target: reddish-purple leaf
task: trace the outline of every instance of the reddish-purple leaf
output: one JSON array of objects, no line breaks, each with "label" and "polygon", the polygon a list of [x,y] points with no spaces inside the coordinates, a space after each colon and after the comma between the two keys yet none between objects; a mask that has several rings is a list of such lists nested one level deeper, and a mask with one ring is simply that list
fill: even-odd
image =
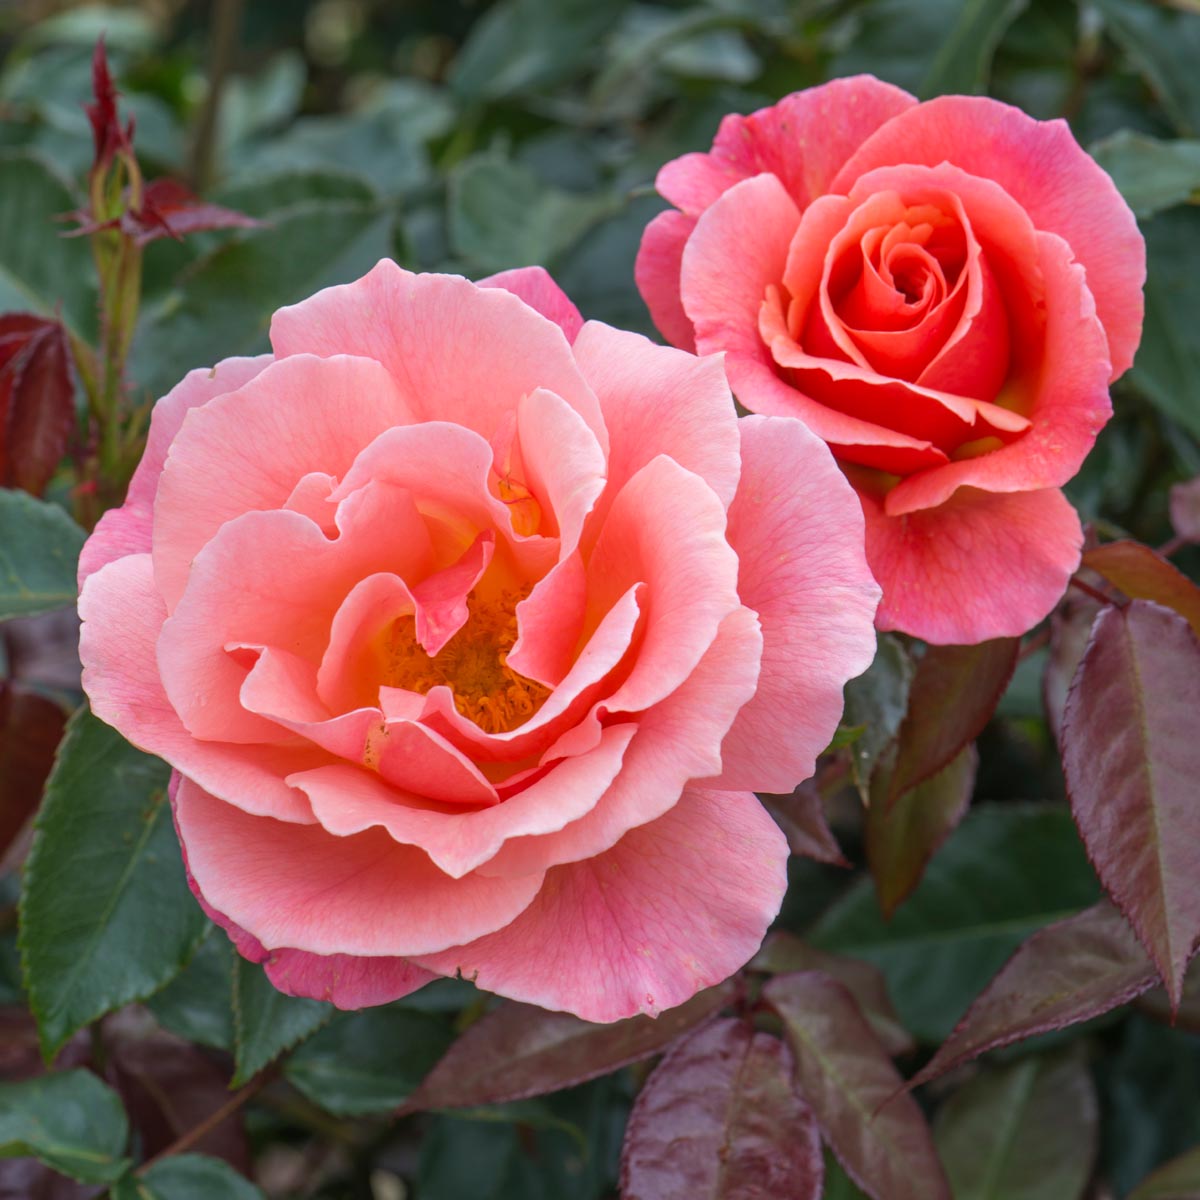
[{"label": "reddish-purple leaf", "polygon": [[1170,490],[1169,507],[1171,521],[1177,535],[1190,543],[1200,542],[1200,475],[1192,480],[1174,485]]},{"label": "reddish-purple leaf", "polygon": [[1106,901],[1042,929],[1026,940],[976,999],[934,1057],[910,1083],[916,1087],[981,1054],[1037,1034],[1053,1031],[1100,1015],[1133,999],[1153,985],[1158,975],[1120,912]]},{"label": "reddish-purple leaf", "polygon": [[151,182],[145,187],[141,209],[127,211],[121,218],[121,228],[141,246],[166,237],[180,240],[185,234],[216,229],[259,227],[262,223],[256,219],[234,210],[202,201],[179,181],[163,178]]},{"label": "reddish-purple leaf", "polygon": [[1160,1167],[1140,1183],[1127,1200],[1195,1200],[1200,1194],[1200,1147],[1196,1147]]},{"label": "reddish-purple leaf", "polygon": [[973,744],[967,744],[952,761],[933,776],[893,797],[890,808],[885,799],[890,793],[887,767],[881,767],[873,781],[866,822],[866,845],[868,864],[873,875],[882,912],[888,919],[917,886],[932,856],[958,824],[967,810],[973,790],[978,763],[978,754]]},{"label": "reddish-purple leaf", "polygon": [[789,795],[761,795],[761,801],[786,836],[791,853],[832,865],[850,866],[829,826],[821,793],[812,780],[800,785]]},{"label": "reddish-purple leaf", "polygon": [[1069,589],[1050,619],[1050,643],[1043,681],[1043,702],[1048,722],[1057,741],[1061,744],[1062,716],[1070,686],[1087,645],[1093,623],[1102,606],[1078,589]]},{"label": "reddish-purple leaf", "polygon": [[705,991],[654,1019],[642,1015],[610,1024],[592,1024],[572,1015],[507,1001],[478,1020],[459,1037],[404,1106],[404,1111],[477,1106],[528,1098],[578,1084],[656,1054],[678,1036],[710,1018],[733,999],[734,985],[728,982]]},{"label": "reddish-purple leaf", "polygon": [[785,1043],[765,1033],[757,1033],[738,1020],[726,1019],[709,1024],[674,1044],[645,1084],[630,1115],[622,1156],[621,1191],[625,1200],[820,1200],[824,1173],[820,1141],[812,1112],[792,1086],[792,1058]]},{"label": "reddish-purple leaf", "polygon": [[116,101],[117,93],[109,71],[104,40],[103,35],[98,39],[93,56],[93,102],[83,105],[93,131],[94,147],[93,172],[107,168],[117,153],[130,149],[134,126],[132,117],[124,131],[120,125]]},{"label": "reddish-purple leaf", "polygon": [[1161,987],[1152,988],[1136,1000],[1136,1007],[1155,1019],[1192,1033],[1200,1033],[1200,960],[1194,959],[1186,972],[1181,997],[1177,1008],[1173,1009],[1165,990]]},{"label": "reddish-purple leaf", "polygon": [[1200,589],[1168,561],[1148,546],[1129,540],[1121,540],[1088,550],[1083,557],[1082,564],[1097,573],[1132,599],[1151,600],[1175,611],[1185,618],[1196,633],[1200,636]]},{"label": "reddish-purple leaf", "polygon": [[930,646],[917,664],[906,715],[898,733],[898,748],[885,803],[890,808],[900,795],[942,771],[982,732],[1010,681],[1017,662],[1019,639],[1010,637],[968,646]]},{"label": "reddish-purple leaf", "polygon": [[915,1048],[915,1041],[900,1022],[889,997],[883,973],[873,964],[860,959],[834,954],[811,946],[788,932],[779,931],[770,934],[749,966],[753,969],[776,975],[812,971],[820,971],[843,984],[851,994],[883,1045],[893,1057],[909,1053]]},{"label": "reddish-purple leaf", "polygon": [[60,707],[44,697],[0,680],[0,860],[37,807],[65,726],[66,716]]},{"label": "reddish-purple leaf", "polygon": [[66,450],[74,420],[74,389],[67,336],[60,322],[23,313],[0,315],[0,486],[22,489],[39,496],[44,490]]},{"label": "reddish-purple leaf", "polygon": [[1173,1003],[1178,1003],[1184,971],[1200,934],[1200,873],[1196,869],[1195,851],[1200,842],[1200,807],[1195,800],[1200,771],[1200,739],[1197,735],[1197,715],[1200,711],[1200,644],[1182,616],[1153,603],[1136,599],[1124,608],[1109,607],[1100,614],[1068,697],[1063,724],[1063,765],[1076,822],[1103,885],[1124,913],[1159,968]]},{"label": "reddish-purple leaf", "polygon": [[874,1200],[950,1200],[948,1185],[934,1149],[930,1129],[915,1099],[903,1089],[903,1082],[879,1040],[861,1014],[850,992],[840,983],[817,971],[772,978],[763,989],[762,998],[781,1018],[796,1061],[796,1075],[802,1093],[813,1110],[824,1135],[851,1179]]}]

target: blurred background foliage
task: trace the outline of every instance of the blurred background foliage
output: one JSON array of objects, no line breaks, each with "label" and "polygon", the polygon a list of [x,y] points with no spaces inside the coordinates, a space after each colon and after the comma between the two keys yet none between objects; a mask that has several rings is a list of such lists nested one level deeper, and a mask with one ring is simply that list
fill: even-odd
[{"label": "blurred background foliage", "polygon": [[[1116,415],[1068,493],[1098,529],[1158,544],[1169,539],[1168,489],[1200,472],[1200,211],[1200,63],[1200,7],[1188,0],[714,0],[681,4],[635,0],[295,0],[291,3],[167,0],[101,8],[40,0],[10,0],[0,8],[0,308],[56,310],[85,337],[95,331],[95,295],[87,243],[61,239],[55,216],[73,209],[93,150],[85,116],[93,42],[102,32],[147,173],[180,176],[209,198],[263,219],[261,228],[155,242],[146,252],[145,297],[130,370],[137,393],[150,400],[195,366],[264,348],[270,312],[327,284],[357,277],[385,254],[414,269],[481,275],[533,262],[546,265],[587,316],[655,335],[633,283],[633,260],[644,224],[663,207],[652,186],[662,162],[708,145],[723,114],[749,111],[829,77],[868,71],[922,95],[983,91],[1044,119],[1062,117],[1113,174],[1140,217],[1150,248],[1146,336],[1134,368],[1115,388]],[[387,1117],[451,1039],[486,1003],[466,984],[444,983],[377,1013],[335,1017],[327,1006],[261,994],[261,978],[236,971],[225,939],[208,937],[182,976],[107,1033],[110,1071],[164,1086],[146,1058],[176,1064],[183,1087],[220,1098],[231,1052],[243,1077],[299,1041],[284,1071],[247,1110],[247,1125],[201,1147],[255,1173],[269,1196],[439,1200],[590,1200],[614,1195],[621,1136],[642,1067],[544,1098],[452,1116]],[[1099,890],[1070,820],[1042,688],[1046,650],[1026,655],[982,739],[974,809],[937,857],[915,895],[886,923],[867,875],[796,858],[782,925],[824,948],[862,956],[882,967],[900,1017],[927,1055],[1024,936],[1094,901]],[[1100,1165],[1090,1196],[1126,1196],[1152,1167],[1200,1142],[1200,990],[1192,991],[1173,1029],[1156,1000],[1046,1040],[1087,1045],[1100,1100]],[[896,729],[907,681],[883,659],[859,703],[863,723]],[[33,1025],[16,1014],[0,1032],[0,1072],[16,1079],[37,1069]],[[60,663],[25,661],[9,634],[7,661],[52,702],[73,689]],[[0,945],[0,1000],[21,1003],[12,939],[11,874]],[[832,814],[847,857],[863,863],[862,811],[844,794]],[[96,1195],[97,1191],[33,1178],[0,1177],[0,1197]],[[1001,1200],[1068,1196],[1062,1192],[969,1192]],[[858,1194],[835,1169],[826,1196]],[[74,1038],[61,1061],[87,1057]],[[1175,560],[1196,575],[1194,548]],[[934,1099],[963,1081],[951,1075]]]}]

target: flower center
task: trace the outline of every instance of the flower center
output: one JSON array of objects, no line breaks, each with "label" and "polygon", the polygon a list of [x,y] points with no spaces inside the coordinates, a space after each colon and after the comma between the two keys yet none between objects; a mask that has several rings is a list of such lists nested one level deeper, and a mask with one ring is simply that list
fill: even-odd
[{"label": "flower center", "polygon": [[507,656],[518,636],[515,607],[531,590],[527,585],[522,591],[507,590],[490,600],[479,600],[475,592],[468,593],[469,619],[435,656],[430,657],[416,640],[413,616],[406,617],[393,624],[386,656],[386,684],[422,694],[441,684],[451,688],[457,711],[489,734],[510,731],[533,715],[549,695],[550,689],[517,673],[507,665]]}]

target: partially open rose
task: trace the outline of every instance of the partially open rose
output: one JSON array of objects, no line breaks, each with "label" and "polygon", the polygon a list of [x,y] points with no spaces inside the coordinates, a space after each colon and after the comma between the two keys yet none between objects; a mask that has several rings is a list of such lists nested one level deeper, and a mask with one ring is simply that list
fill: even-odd
[{"label": "partially open rose", "polygon": [[737,399],[756,412],[798,417],[828,443],[860,496],[867,522],[867,556],[884,592],[877,623],[936,642],[967,643],[1023,632],[1048,613],[1077,564],[1082,540],[1078,517],[1058,489],[1074,475],[1111,412],[1107,384],[1129,366],[1140,337],[1145,256],[1134,218],[1106,174],[1082,151],[1063,122],[1040,123],[995,100],[954,96],[924,103],[871,77],[856,77],[797,93],[748,117],[727,116],[709,153],[685,155],[659,171],[657,189],[679,209],[662,214],[646,229],[637,265],[638,284],[659,327],[670,342],[706,354],[723,350]]},{"label": "partially open rose", "polygon": [[461,974],[494,991],[603,1022],[672,1006],[737,969],[755,950],[785,891],[786,843],[749,789],[783,791],[808,774],[840,717],[842,685],[871,661],[877,589],[864,562],[860,509],[825,447],[796,420],[736,417],[721,366],[581,318],[542,271],[513,272],[484,289],[457,277],[411,274],[384,260],[365,277],[275,314],[271,354],[193,372],[156,406],[148,449],[123,508],[107,515],[84,550],[83,677],[96,714],[175,766],[174,814],[198,897],[281,989],[353,1007],[395,999],[436,975]]}]

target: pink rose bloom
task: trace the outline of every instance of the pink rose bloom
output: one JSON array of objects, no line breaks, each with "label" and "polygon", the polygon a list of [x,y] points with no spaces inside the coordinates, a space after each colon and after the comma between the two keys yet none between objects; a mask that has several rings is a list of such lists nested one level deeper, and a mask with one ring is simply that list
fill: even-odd
[{"label": "pink rose bloom", "polygon": [[175,767],[174,815],[197,897],[281,990],[353,1007],[392,1001],[436,976],[461,974],[491,991],[602,1022],[672,1007],[736,970],[756,949],[784,894],[787,845],[751,790],[783,791],[808,775],[840,718],[842,685],[870,663],[878,590],[864,561],[860,509],[823,444],[794,419],[736,417],[720,358],[697,358],[581,317],[540,268],[508,273],[482,288],[458,277],[410,274],[386,259],[355,284],[331,288],[274,315],[271,354],[192,372],[155,407],[148,447],[123,507],[102,520],[81,561],[84,683],[96,714]]},{"label": "pink rose bloom", "polygon": [[707,354],[723,350],[734,393],[753,412],[798,417],[829,445],[860,497],[866,520],[867,558],[884,592],[876,623],[938,643],[967,643],[1023,633],[1048,613],[1079,561],[1082,539],[1078,517],[1059,489],[1074,475],[1112,411],[1107,386],[1129,366],[1141,334],[1146,251],[1132,214],[1105,173],[1082,151],[1063,121],[1043,123],[990,99],[950,96],[924,103],[867,75],[798,92],[748,117],[726,116],[710,152],[685,155],[661,168],[656,187],[678,210],[660,214],[645,231],[635,274],[658,327],[673,344]]}]

